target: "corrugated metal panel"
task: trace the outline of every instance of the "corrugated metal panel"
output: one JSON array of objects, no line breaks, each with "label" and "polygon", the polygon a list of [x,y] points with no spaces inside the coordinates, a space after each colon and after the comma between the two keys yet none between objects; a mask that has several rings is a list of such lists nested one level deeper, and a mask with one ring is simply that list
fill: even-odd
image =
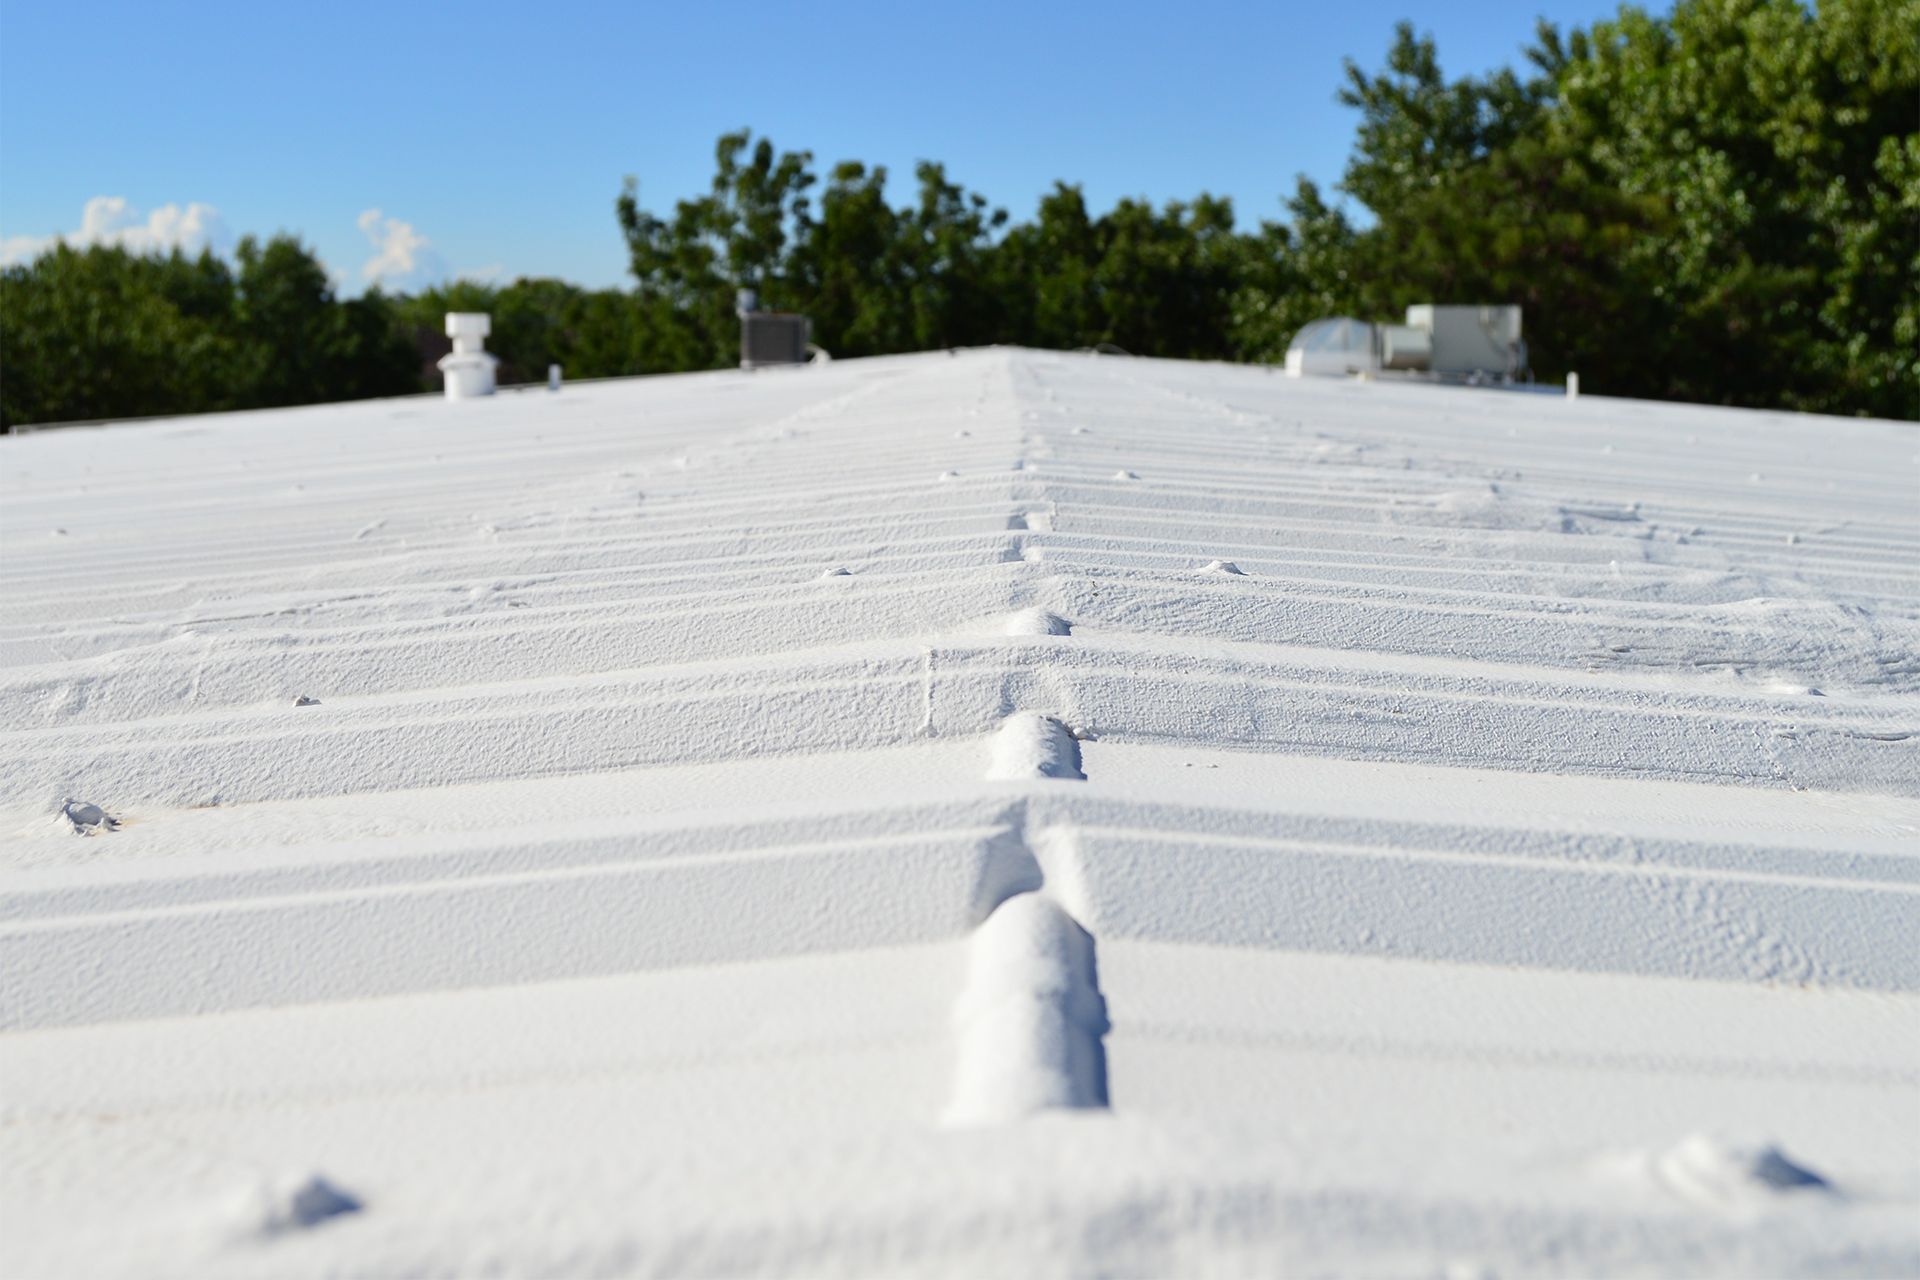
[{"label": "corrugated metal panel", "polygon": [[[1910,1269],[1917,959],[1911,945],[1920,800],[1920,558],[1908,427],[1427,387],[1286,381],[1258,369],[997,351],[846,362],[775,380],[729,373],[572,386],[560,395],[365,404],[34,436],[3,447],[5,917],[0,922],[0,1057],[10,1135],[0,1197],[25,1272],[981,1272],[1391,1271],[1466,1257],[1495,1270],[1808,1270],[1840,1248],[1865,1271]],[[1782,1166],[1885,1192],[1880,1208],[1793,1200]],[[114,817],[76,830],[68,798]]]}]

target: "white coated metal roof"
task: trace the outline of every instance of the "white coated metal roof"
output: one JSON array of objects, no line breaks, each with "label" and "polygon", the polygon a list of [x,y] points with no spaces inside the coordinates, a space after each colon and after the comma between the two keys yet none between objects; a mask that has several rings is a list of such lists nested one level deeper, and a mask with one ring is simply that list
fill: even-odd
[{"label": "white coated metal roof", "polygon": [[0,1268],[15,1274],[1813,1274],[1920,1270],[1920,950],[1914,948],[1920,817],[1920,440],[1905,424],[1280,377],[1259,369],[999,349],[596,384],[467,402],[392,401],[46,433],[0,443],[0,1075]]}]

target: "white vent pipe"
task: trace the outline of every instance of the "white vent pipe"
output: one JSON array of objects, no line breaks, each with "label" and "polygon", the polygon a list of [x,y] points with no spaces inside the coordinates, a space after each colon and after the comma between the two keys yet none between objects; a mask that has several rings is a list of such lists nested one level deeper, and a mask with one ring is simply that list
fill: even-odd
[{"label": "white vent pipe", "polygon": [[453,351],[437,362],[443,374],[445,394],[450,401],[494,394],[497,357],[484,352],[484,341],[490,332],[490,316],[485,313],[446,313],[446,332],[453,342]]}]

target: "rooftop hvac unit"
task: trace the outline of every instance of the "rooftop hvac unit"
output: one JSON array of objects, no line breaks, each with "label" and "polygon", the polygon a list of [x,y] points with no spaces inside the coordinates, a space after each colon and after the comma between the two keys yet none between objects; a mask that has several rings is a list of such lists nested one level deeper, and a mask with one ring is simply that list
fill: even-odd
[{"label": "rooftop hvac unit", "polygon": [[1516,377],[1525,365],[1524,350],[1521,344],[1521,308],[1517,306],[1454,306],[1426,304],[1407,307],[1406,326],[1427,330],[1431,337],[1431,359],[1427,367],[1439,375],[1479,375],[1506,378]]},{"label": "rooftop hvac unit", "polygon": [[802,364],[806,362],[811,322],[806,316],[792,313],[753,311],[742,310],[740,314],[741,330],[741,368],[749,369],[773,365]]},{"label": "rooftop hvac unit", "polygon": [[1514,383],[1528,375],[1527,351],[1521,336],[1521,308],[1517,306],[1446,306],[1427,304],[1408,306],[1404,325],[1375,324],[1345,316],[1312,321],[1295,335],[1286,353],[1286,370],[1295,377],[1310,374],[1372,374],[1384,371],[1451,382]]}]

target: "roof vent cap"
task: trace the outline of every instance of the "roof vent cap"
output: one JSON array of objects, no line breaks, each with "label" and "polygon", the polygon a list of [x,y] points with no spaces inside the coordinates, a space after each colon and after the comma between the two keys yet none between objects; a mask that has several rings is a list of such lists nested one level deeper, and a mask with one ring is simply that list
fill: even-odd
[{"label": "roof vent cap", "polygon": [[490,315],[486,313],[456,313],[446,314],[446,333],[452,340],[454,350],[437,362],[443,374],[446,399],[457,400],[494,394],[497,357],[484,352],[484,340],[490,333]]}]

